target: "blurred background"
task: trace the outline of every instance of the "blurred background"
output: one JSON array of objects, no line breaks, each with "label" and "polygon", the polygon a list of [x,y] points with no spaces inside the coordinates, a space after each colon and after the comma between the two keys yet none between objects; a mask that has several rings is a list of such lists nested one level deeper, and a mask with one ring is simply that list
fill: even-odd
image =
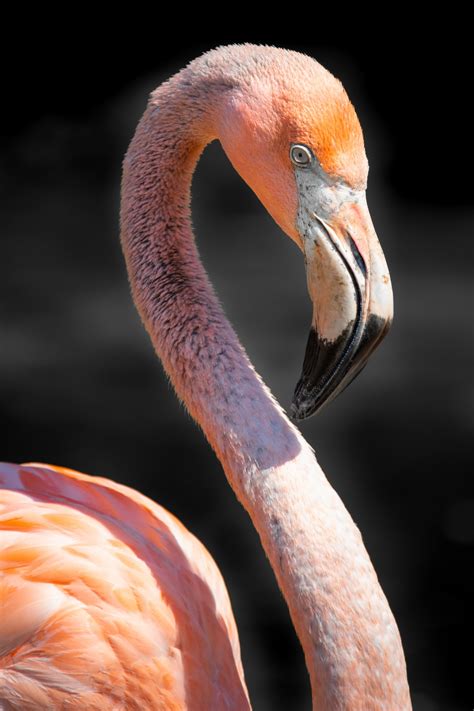
[{"label": "blurred background", "polygon": [[[472,708],[469,617],[472,600],[472,547],[474,543],[474,494],[471,476],[473,309],[472,246],[474,209],[468,159],[472,123],[461,74],[469,49],[458,28],[447,24],[437,33],[373,16],[377,29],[363,34],[350,23],[333,33],[320,23],[303,41],[298,27],[289,23],[288,32],[223,32],[186,42],[176,22],[151,28],[125,17],[120,31],[99,30],[92,21],[74,38],[66,32],[36,35],[34,43],[17,39],[8,62],[3,64],[8,90],[2,111],[0,180],[2,237],[0,331],[0,455],[5,460],[56,463],[132,485],[174,512],[211,550],[228,585],[240,633],[246,678],[255,709],[309,709],[310,695],[304,661],[284,603],[249,519],[234,497],[208,444],[174,397],[132,304],[118,238],[119,189],[122,158],[152,89],[200,53],[219,44],[247,41],[284,46],[311,54],[343,81],[362,122],[370,165],[369,206],[391,270],[395,294],[396,315],[392,331],[361,377],[333,404],[301,427],[329,478],[357,522],[402,632],[415,711],[457,710]],[[297,249],[279,230],[229,164],[217,142],[207,149],[196,171],[193,195],[194,224],[202,257],[230,318],[256,367],[284,407],[288,407],[301,368],[310,318],[303,261]]]}]

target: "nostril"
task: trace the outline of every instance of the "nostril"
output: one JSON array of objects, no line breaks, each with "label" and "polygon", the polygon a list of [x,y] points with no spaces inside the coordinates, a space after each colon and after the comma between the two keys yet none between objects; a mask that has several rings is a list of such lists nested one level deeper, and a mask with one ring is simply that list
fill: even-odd
[{"label": "nostril", "polygon": [[367,277],[367,268],[364,260],[356,244],[350,235],[348,234],[349,243],[351,248],[351,251],[356,262],[364,276]]}]

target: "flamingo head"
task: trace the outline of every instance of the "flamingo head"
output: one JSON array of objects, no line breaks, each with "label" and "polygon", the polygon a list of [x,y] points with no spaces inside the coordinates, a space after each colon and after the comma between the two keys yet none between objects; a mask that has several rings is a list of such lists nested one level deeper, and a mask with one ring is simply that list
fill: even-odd
[{"label": "flamingo head", "polygon": [[236,83],[230,92],[221,118],[220,137],[223,147],[234,166],[284,231],[298,244],[304,254],[309,294],[313,304],[313,317],[301,375],[293,397],[292,414],[295,419],[302,420],[314,414],[344,389],[364,367],[369,357],[388,331],[393,316],[393,298],[388,268],[368,211],[366,196],[368,167],[362,132],[355,110],[340,82],[314,60],[298,53],[266,47],[253,59],[251,71],[244,64],[240,72],[246,79]]}]

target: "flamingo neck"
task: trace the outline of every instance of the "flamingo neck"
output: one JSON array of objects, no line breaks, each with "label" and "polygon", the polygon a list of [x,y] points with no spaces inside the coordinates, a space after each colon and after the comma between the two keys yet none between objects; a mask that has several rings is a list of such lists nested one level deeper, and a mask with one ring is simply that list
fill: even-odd
[{"label": "flamingo neck", "polygon": [[221,462],[230,484],[254,523],[288,605],[297,634],[303,647],[312,685],[313,709],[324,710],[354,709],[400,711],[410,708],[403,655],[398,630],[354,522],[325,478],[307,442],[288,419],[254,369],[221,308],[199,258],[192,231],[190,215],[190,186],[195,165],[205,145],[215,138],[221,88],[193,82],[188,68],[154,92],[133,139],[124,162],[121,220],[122,240],[134,299],[147,330],[179,397],[202,429]]}]

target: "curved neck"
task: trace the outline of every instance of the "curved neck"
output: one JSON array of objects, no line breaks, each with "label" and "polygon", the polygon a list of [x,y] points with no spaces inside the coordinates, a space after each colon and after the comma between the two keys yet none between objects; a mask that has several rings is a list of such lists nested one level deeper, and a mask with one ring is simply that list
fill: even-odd
[{"label": "curved neck", "polygon": [[404,661],[398,631],[355,524],[320,470],[310,446],[293,426],[256,373],[220,307],[197,253],[190,220],[190,187],[194,167],[205,145],[216,136],[220,107],[227,86],[193,82],[188,68],[154,92],[132,142],[124,163],[121,222],[123,245],[134,299],[157,352],[177,392],[202,429],[221,462],[230,484],[254,523],[288,605],[304,652],[311,680],[314,709],[325,710],[352,709],[401,711],[410,708]]}]

